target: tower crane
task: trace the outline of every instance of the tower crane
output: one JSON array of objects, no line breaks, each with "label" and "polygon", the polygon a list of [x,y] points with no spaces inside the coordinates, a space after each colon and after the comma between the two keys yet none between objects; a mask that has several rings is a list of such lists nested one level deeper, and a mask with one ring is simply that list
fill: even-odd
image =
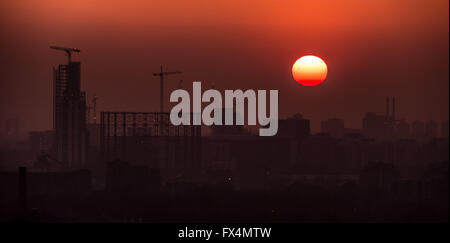
[{"label": "tower crane", "polygon": [[160,112],[163,113],[164,111],[164,76],[166,76],[174,74],[179,74],[183,73],[179,71],[165,72],[163,70],[163,66],[161,65],[159,73],[153,73],[153,76],[159,76],[160,78]]},{"label": "tower crane", "polygon": [[75,48],[71,48],[55,46],[50,46],[50,49],[59,50],[61,51],[65,51],[68,57],[68,62],[70,65],[71,61],[71,56],[72,52],[75,52],[79,53],[80,51],[80,49]]}]

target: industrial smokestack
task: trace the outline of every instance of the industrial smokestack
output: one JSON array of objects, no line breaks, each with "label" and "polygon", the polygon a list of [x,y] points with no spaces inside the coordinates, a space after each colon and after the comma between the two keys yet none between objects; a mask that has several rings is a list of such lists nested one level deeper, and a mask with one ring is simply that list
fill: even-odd
[{"label": "industrial smokestack", "polygon": [[22,218],[23,220],[26,216],[27,208],[27,171],[26,167],[19,167],[19,199],[20,215]]},{"label": "industrial smokestack", "polygon": [[395,108],[396,104],[395,97],[393,97],[392,100],[392,119],[395,120]]}]

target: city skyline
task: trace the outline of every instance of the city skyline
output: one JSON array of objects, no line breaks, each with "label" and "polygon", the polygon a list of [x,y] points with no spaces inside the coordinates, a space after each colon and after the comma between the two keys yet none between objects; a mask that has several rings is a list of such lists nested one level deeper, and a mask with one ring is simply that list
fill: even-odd
[{"label": "city skyline", "polygon": [[[220,223],[253,223],[361,222],[449,222],[449,141],[449,2],[442,0],[389,0],[371,1],[349,0],[294,1],[194,0],[153,1],[85,0],[7,0],[0,3],[0,222],[127,222],[164,223],[175,232],[180,225],[197,222]],[[221,235],[210,230],[210,236],[216,239]]]},{"label": "city skyline", "polygon": [[[363,6],[356,1],[308,3],[304,2],[276,4],[265,1],[260,3],[259,10],[251,13],[243,11],[232,12],[237,2],[217,2],[218,7],[203,1],[196,1],[205,9],[198,9],[183,1],[168,5],[157,1],[150,9],[144,1],[132,1],[123,12],[118,3],[112,2],[107,9],[95,8],[89,1],[75,4],[46,1],[24,1],[20,3],[5,1],[2,5],[4,23],[2,30],[2,71],[4,75],[1,90],[1,123],[10,118],[18,118],[25,138],[27,131],[46,130],[51,128],[52,102],[51,98],[52,80],[51,67],[63,62],[66,58],[47,49],[52,44],[77,47],[83,51],[73,59],[82,62],[81,83],[90,101],[95,93],[99,98],[97,111],[158,111],[158,80],[150,76],[162,64],[171,69],[185,71],[178,77],[170,77],[166,85],[165,97],[182,81],[188,87],[191,82],[198,80],[219,90],[230,89],[280,89],[280,117],[285,118],[299,112],[311,122],[312,131],[320,131],[320,121],[334,117],[344,119],[350,128],[361,128],[363,115],[367,112],[384,113],[383,99],[387,96],[397,96],[398,118],[404,118],[411,123],[417,120],[435,120],[440,122],[448,119],[448,20],[448,1],[408,1],[412,8],[405,9],[396,1],[370,2]],[[297,57],[313,53],[324,58],[329,66],[329,77],[321,87],[308,88],[300,86],[291,77],[290,68]],[[240,17],[240,25],[230,16],[231,12]],[[302,13],[307,9],[316,14],[296,14],[295,9]],[[243,9],[251,7],[251,3],[239,3]],[[6,14],[7,10],[14,11],[15,15]],[[55,14],[48,14],[51,5]],[[83,18],[77,19],[78,13],[83,13]]]}]

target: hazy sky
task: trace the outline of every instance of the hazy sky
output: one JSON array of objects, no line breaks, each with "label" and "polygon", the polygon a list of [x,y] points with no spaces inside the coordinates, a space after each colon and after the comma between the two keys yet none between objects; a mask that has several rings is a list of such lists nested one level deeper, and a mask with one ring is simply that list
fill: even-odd
[{"label": "hazy sky", "polygon": [[[320,120],[332,117],[344,118],[348,127],[361,128],[361,119],[366,111],[384,112],[386,95],[397,96],[397,117],[409,120],[447,120],[449,116],[449,17],[447,0],[379,0],[375,1],[347,0],[314,1],[224,0],[149,1],[81,0],[2,0],[0,4],[0,72],[1,76],[0,99],[0,122],[8,118],[19,118],[23,131],[50,129],[52,125],[52,66],[66,62],[66,57],[60,52],[50,50],[48,46],[52,44],[79,48],[83,51],[72,59],[82,61],[82,86],[90,100],[95,92],[99,98],[98,111],[157,111],[159,102],[159,81],[151,75],[162,64],[173,70],[182,70],[185,74],[169,77],[166,86],[166,103],[171,90],[176,88],[180,79],[184,79],[184,88],[191,87],[193,80],[201,80],[204,87],[209,89],[213,84],[218,89],[278,89],[280,93],[279,113],[283,117],[299,112],[312,121],[312,128],[317,131]],[[319,55],[328,65],[328,77],[324,84],[316,87],[302,87],[293,80],[290,72],[291,66],[297,58],[307,54]]]}]

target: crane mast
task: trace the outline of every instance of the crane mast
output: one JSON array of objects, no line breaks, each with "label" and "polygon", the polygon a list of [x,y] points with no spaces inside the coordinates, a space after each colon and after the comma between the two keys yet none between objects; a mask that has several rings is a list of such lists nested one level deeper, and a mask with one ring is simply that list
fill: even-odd
[{"label": "crane mast", "polygon": [[98,123],[97,122],[97,112],[96,114],[97,100],[98,98],[95,93],[93,98],[92,99],[93,107],[94,117],[93,115],[94,124]]},{"label": "crane mast", "polygon": [[153,73],[153,76],[159,76],[160,78],[160,112],[163,113],[164,111],[164,76],[166,76],[176,74],[181,74],[183,73],[179,71],[165,72],[163,70],[163,66],[161,65],[159,73]]}]

